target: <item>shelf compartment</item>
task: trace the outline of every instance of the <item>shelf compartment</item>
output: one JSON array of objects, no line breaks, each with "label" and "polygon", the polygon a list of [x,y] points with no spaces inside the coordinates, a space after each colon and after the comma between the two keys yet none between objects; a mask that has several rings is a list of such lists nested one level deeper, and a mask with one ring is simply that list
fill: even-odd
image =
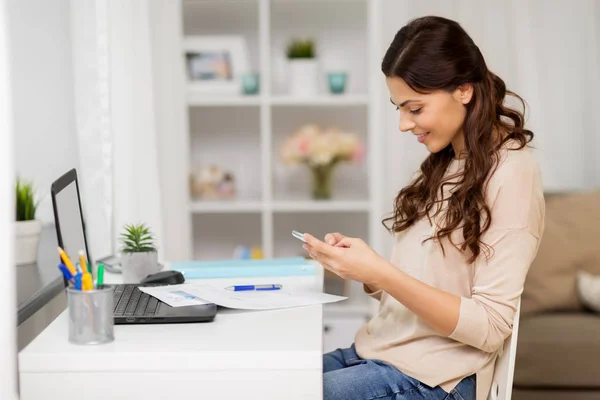
[{"label": "shelf compartment", "polygon": [[259,107],[243,107],[239,108],[223,107],[203,107],[190,109],[190,123],[191,171],[196,171],[205,165],[216,165],[225,171],[232,173],[236,190],[236,198],[222,200],[223,203],[235,201],[239,201],[243,204],[249,201],[258,201],[262,198],[261,187],[261,169],[260,112]]},{"label": "shelf compartment", "polygon": [[261,213],[238,213],[234,214],[220,213],[211,214],[193,215],[193,227],[194,259],[199,260],[210,260],[229,259],[233,258],[236,247],[239,245],[245,246],[249,248],[262,246],[261,240],[262,234],[261,217]]},{"label": "shelf compartment", "polygon": [[342,108],[327,108],[310,106],[301,108],[281,107],[275,108],[272,113],[272,156],[272,176],[273,196],[274,200],[309,200],[311,194],[312,178],[309,168],[304,165],[289,166],[282,163],[280,156],[282,146],[286,139],[305,124],[316,124],[323,129],[330,127],[337,127],[343,130],[356,133],[365,148],[365,157],[359,164],[341,163],[333,170],[332,187],[332,200],[361,200],[365,201],[369,199],[368,170],[368,112],[366,107],[360,106],[350,106]]},{"label": "shelf compartment", "polygon": [[288,73],[286,51],[290,40],[294,38],[311,38],[315,40],[315,51],[318,58],[320,71],[319,88],[322,93],[328,93],[326,72],[343,71],[348,73],[346,93],[368,93],[368,5],[369,1],[271,1],[271,44],[272,94],[287,94]]},{"label": "shelf compartment", "polygon": [[184,36],[224,35],[222,36],[239,35],[245,38],[249,54],[249,62],[251,70],[258,71],[259,61],[259,0],[233,1],[193,0],[195,1],[184,1],[182,9],[183,31]]}]

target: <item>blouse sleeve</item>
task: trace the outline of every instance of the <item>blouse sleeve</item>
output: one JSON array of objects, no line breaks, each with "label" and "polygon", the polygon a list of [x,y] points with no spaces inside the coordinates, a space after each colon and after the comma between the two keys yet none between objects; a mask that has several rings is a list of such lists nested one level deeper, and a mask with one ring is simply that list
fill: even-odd
[{"label": "blouse sleeve", "polygon": [[488,193],[492,219],[490,228],[482,237],[482,241],[492,248],[488,258],[483,250],[475,262],[473,283],[470,297],[461,297],[461,303],[458,324],[449,337],[487,352],[494,352],[499,349],[511,332],[519,298],[522,293],[525,280],[529,268],[537,253],[544,227],[545,208],[541,180],[537,166],[532,160],[517,159],[509,161],[498,170],[498,176],[489,182]]},{"label": "blouse sleeve", "polygon": [[370,291],[366,284],[363,284],[363,289],[366,294],[373,298],[378,299],[376,300],[381,300],[382,290],[383,289],[380,289],[376,291]]}]

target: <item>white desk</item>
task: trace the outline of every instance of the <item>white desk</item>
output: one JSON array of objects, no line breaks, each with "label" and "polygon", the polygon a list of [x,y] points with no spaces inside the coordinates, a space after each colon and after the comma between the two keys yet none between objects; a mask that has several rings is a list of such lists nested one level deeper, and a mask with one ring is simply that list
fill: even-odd
[{"label": "white desk", "polygon": [[[68,342],[68,320],[66,310],[19,354],[20,387],[22,400],[58,398],[66,400],[147,399],[163,399],[176,398],[218,400],[223,399],[322,399],[322,305],[306,307],[267,311],[240,311],[220,308],[213,323],[137,325],[115,325],[115,342],[96,346],[73,345]],[[315,277],[251,278],[235,279],[241,283],[271,283],[275,281],[288,286],[322,289],[322,268],[318,268]],[[107,282],[115,281],[115,277],[107,277]]]}]

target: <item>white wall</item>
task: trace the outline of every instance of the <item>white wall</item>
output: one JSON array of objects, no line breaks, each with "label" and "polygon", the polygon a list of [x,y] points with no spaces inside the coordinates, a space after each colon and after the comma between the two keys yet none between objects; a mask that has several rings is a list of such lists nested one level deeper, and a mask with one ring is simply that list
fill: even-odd
[{"label": "white wall", "polygon": [[73,96],[73,82],[70,31],[70,0],[8,0],[8,16],[14,126],[15,172],[23,178],[32,179],[42,198],[38,216],[44,223],[53,222],[51,199],[49,193],[51,183],[64,172],[79,165],[75,126]]},{"label": "white wall", "polygon": [[[597,93],[600,89],[600,53],[598,49],[600,41],[600,5],[592,0],[584,0],[575,3],[557,2],[546,3],[540,0],[512,0],[503,2],[470,0],[446,2],[434,0],[412,1],[385,0],[384,4],[383,41],[386,50],[397,31],[412,18],[427,15],[438,15],[456,20],[466,29],[483,53],[489,68],[505,80],[507,87],[521,95],[528,104],[527,125],[535,134],[534,142],[541,165],[546,190],[555,191],[584,189],[600,185],[600,164],[596,157],[600,147],[598,136],[599,117]],[[427,153],[410,135],[398,131],[398,115],[391,105],[384,111],[385,129],[387,141],[388,198],[396,194],[417,168]]]},{"label": "white wall", "polygon": [[5,266],[0,284],[0,399],[12,400],[17,398],[16,346],[16,287],[15,283],[16,275],[15,269],[8,267],[13,265],[13,251],[14,241],[13,224],[9,222],[14,218],[14,203],[12,187],[13,181],[12,175],[13,159],[11,144],[12,127],[9,67],[9,56],[6,2],[2,0],[0,4],[0,213],[4,214],[0,218],[0,265]]},{"label": "white wall", "polygon": [[[481,49],[489,68],[506,81],[507,88],[521,95],[528,104],[526,126],[534,132],[535,154],[540,162],[545,191],[583,190],[600,186],[600,163],[597,158],[600,151],[600,119],[598,94],[600,86],[600,3],[593,0],[570,2],[538,0],[507,0],[500,2],[489,0],[422,0],[417,2],[405,0],[384,0],[382,44],[385,52],[399,29],[413,18],[428,15],[438,15],[458,21]],[[398,112],[390,105],[383,110],[383,128],[386,152],[386,187],[384,199],[387,212],[391,211],[393,198],[409,180],[427,154],[426,149],[417,143],[412,135],[399,132]]]}]

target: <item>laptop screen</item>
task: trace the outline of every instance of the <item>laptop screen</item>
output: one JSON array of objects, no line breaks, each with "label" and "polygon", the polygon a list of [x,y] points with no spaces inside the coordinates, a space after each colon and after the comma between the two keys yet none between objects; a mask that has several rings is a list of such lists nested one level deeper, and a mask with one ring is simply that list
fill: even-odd
[{"label": "laptop screen", "polygon": [[61,178],[58,182],[63,184],[64,186],[59,185],[53,188],[53,199],[55,210],[55,221],[59,240],[59,244],[65,251],[74,265],[79,259],[79,253],[81,249],[86,256],[86,260],[90,263],[90,257],[87,250],[84,227],[79,200],[76,177],[74,171],[68,179]]}]

